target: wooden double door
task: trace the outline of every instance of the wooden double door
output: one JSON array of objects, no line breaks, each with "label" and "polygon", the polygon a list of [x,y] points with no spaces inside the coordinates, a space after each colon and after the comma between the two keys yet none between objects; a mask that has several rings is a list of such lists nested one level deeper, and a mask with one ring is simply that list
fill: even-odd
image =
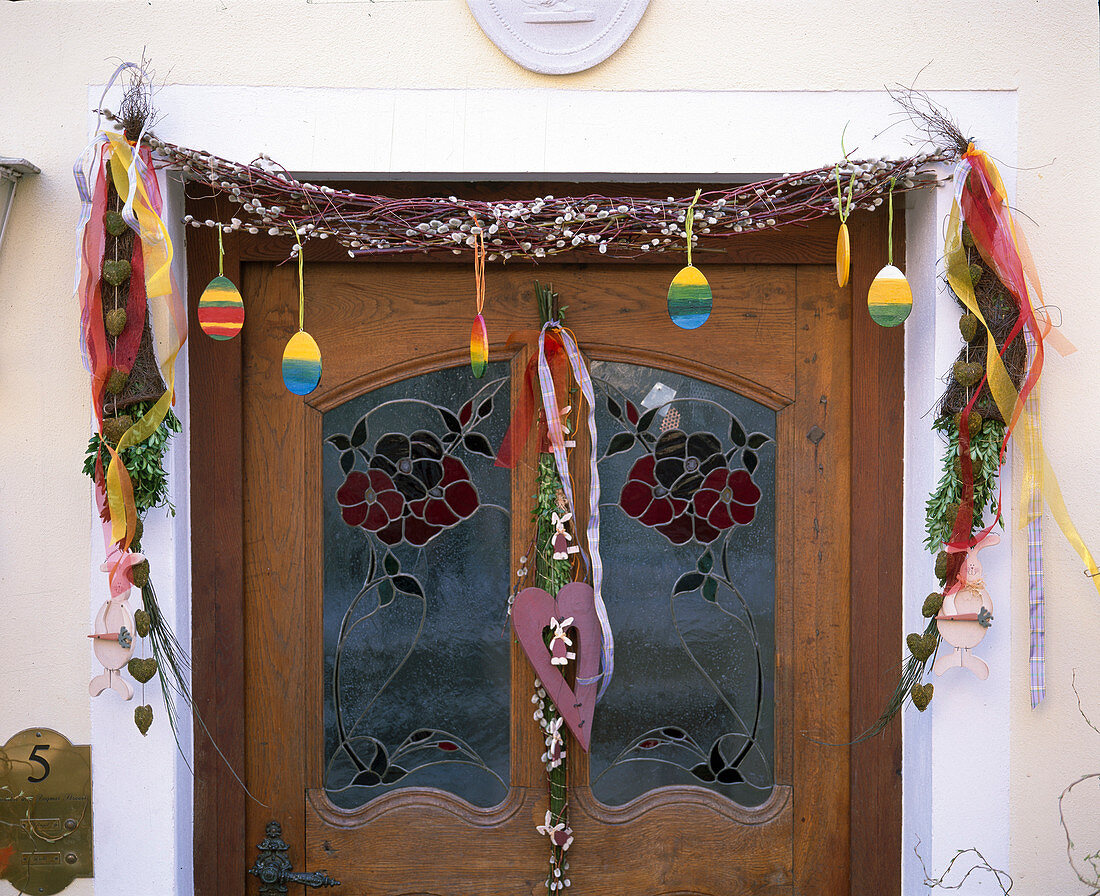
[{"label": "wooden double door", "polygon": [[[211,343],[195,329],[191,369],[196,724],[196,891],[204,895],[255,891],[245,874],[268,821],[279,820],[296,870],[326,870],[349,895],[546,893],[547,840],[536,831],[548,807],[542,731],[532,717],[533,671],[508,628],[508,598],[529,555],[537,445],[530,439],[511,471],[492,459],[524,391],[533,343],[507,337],[538,329],[533,279],[552,282],[591,368],[595,386],[605,600],[616,637],[616,676],[596,711],[590,755],[568,739],[571,891],[582,896],[689,894],[899,892],[900,752],[896,728],[868,746],[836,747],[867,724],[888,695],[898,636],[900,451],[888,441],[900,428],[900,345],[897,334],[873,330],[853,293],[864,290],[886,250],[878,218],[854,220],[857,265],[850,288],[838,289],[831,264],[831,227],[756,236],[702,261],[714,293],[714,313],[700,330],[682,331],[669,322],[664,297],[676,264],[577,262],[490,265],[486,282],[491,367],[481,381],[468,372],[468,336],[474,309],[472,266],[449,259],[357,262],[306,250],[306,326],[322,349],[324,371],[319,388],[303,400],[285,390],[280,371],[282,349],[297,323],[297,274],[275,242],[232,245],[226,268],[241,286],[248,318],[235,343]],[[211,247],[201,238],[188,245],[191,290],[208,279]],[[248,798],[208,740],[204,725],[255,798]]]}]

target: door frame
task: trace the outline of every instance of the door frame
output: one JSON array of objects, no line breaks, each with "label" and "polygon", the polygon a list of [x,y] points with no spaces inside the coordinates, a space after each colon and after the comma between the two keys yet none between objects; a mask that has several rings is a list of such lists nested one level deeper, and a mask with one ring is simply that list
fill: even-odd
[{"label": "door frame", "polygon": [[[233,771],[244,772],[244,610],[243,551],[242,338],[223,343],[196,337],[189,346],[192,624],[194,722],[194,883],[197,896],[239,896],[256,845],[245,842],[245,794]],[[853,662],[849,696],[851,733],[858,734],[874,722],[893,690],[899,665],[902,605],[904,393],[904,331],[875,326],[861,301],[877,272],[887,263],[886,213],[854,212],[849,220],[852,249],[852,411],[851,476],[850,649]],[[881,734],[859,745],[850,769],[850,893],[901,896],[902,752],[900,717]],[[707,245],[703,259],[724,263],[833,265],[837,222],[828,217],[797,226],[746,234],[719,246]],[[426,191],[480,198],[545,194],[549,186],[536,183],[431,183],[421,181],[347,185],[361,192],[402,196],[424,195]],[[218,239],[213,228],[189,230],[186,249],[190,332],[198,333],[197,302],[205,286],[218,272]],[[292,243],[289,239],[225,234],[224,274],[238,284],[243,263],[286,260]],[[200,220],[229,218],[230,202],[188,183],[185,212]],[[585,184],[586,193],[613,191],[614,195],[668,196],[669,184]],[[310,245],[310,261],[349,261],[346,250],[330,241]],[[541,262],[616,264],[616,259],[576,252]],[[449,253],[386,257],[384,261],[455,262]],[[904,226],[894,225],[894,256],[904,259]],[[629,262],[674,266],[677,259],[656,254]]]}]

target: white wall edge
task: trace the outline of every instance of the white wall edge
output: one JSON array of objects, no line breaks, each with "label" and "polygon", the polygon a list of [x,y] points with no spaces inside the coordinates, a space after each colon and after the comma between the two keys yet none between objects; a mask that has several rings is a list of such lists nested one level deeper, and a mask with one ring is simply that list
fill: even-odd
[{"label": "white wall edge", "polygon": [[[837,161],[844,124],[848,123],[846,146],[858,156],[901,156],[914,152],[913,133],[884,91],[814,92],[507,90],[404,90],[168,85],[158,93],[161,138],[245,162],[262,152],[305,177],[475,173],[499,177],[568,174],[575,179],[634,180],[648,173],[685,181],[804,170]],[[977,845],[995,867],[1008,868],[1009,545],[984,563],[998,621],[981,647],[994,672],[986,683],[965,682],[958,671],[939,681],[931,712],[904,714],[904,768],[903,893],[923,892],[912,837],[920,835],[928,868],[941,868],[957,850]],[[191,775],[161,717],[144,741],[133,726],[132,707],[107,695],[92,702],[96,891],[113,896],[191,893]],[[925,413],[941,389],[938,379],[959,346],[950,301],[936,284],[947,189],[913,198],[907,221],[907,273],[914,286],[915,311],[906,326],[905,631],[915,631],[921,596],[935,584],[922,543],[923,501],[934,485],[938,456]],[[175,582],[158,577],[160,597],[175,615],[181,636],[189,634],[190,591],[186,422],[184,438],[175,440],[171,462],[176,519],[151,522],[146,535],[154,571],[175,569]],[[1016,153],[1016,94],[1012,91],[944,91],[931,94],[999,158],[1011,194]],[[183,287],[182,190],[169,189],[167,216],[177,230],[178,279]],[[91,571],[92,614],[103,600],[105,582],[97,567]],[[180,360],[177,412],[187,420],[186,365]],[[95,567],[103,551],[99,531],[91,532]],[[89,109],[98,104],[102,85],[89,88]],[[106,103],[117,106],[117,90]]]}]

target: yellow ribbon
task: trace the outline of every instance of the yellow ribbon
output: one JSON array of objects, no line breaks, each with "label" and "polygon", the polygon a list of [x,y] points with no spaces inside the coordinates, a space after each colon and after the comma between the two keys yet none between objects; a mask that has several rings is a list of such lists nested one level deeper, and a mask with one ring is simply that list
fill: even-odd
[{"label": "yellow ribbon", "polygon": [[[1026,501],[1031,489],[1039,488],[1058,526],[1085,564],[1094,585],[1100,594],[1100,572],[1093,557],[1070,518],[1056,477],[1043,448],[1039,420],[1028,412],[1003,362],[992,332],[977,303],[961,238],[961,211],[957,197],[953,202],[945,244],[946,273],[949,285],[970,312],[976,315],[987,331],[987,375],[990,391],[1005,421],[1010,422],[1015,418],[1023,422],[1025,434],[1035,437],[1026,439],[1025,460],[1025,474],[1021,482],[1021,499]],[[1006,205],[1006,192],[994,164],[986,161],[997,197],[1002,204],[1001,217],[1006,220],[1026,277],[1041,301],[1042,293],[1029,248],[1016,230],[1012,216]],[[1043,315],[1043,330],[1049,329],[1050,321]],[[985,155],[971,148],[966,156]],[[1019,297],[1021,303],[1030,302],[1029,295]],[[1034,392],[1038,411],[1037,383]],[[1022,524],[1026,525],[1027,515],[1025,511]]]},{"label": "yellow ribbon", "polygon": [[129,196],[131,176],[135,181],[134,212],[138,223],[145,269],[146,291],[150,314],[154,316],[153,334],[166,334],[157,342],[163,342],[161,373],[168,388],[150,409],[123,434],[115,451],[108,448],[111,458],[106,474],[107,503],[110,512],[112,541],[128,548],[136,527],[136,512],[129,474],[119,456],[124,449],[142,443],[154,433],[165,417],[174,399],[175,361],[186,337],[186,325],[171,272],[173,248],[169,233],[137,171],[132,150],[122,134],[107,134],[111,147],[110,170],[118,195]]}]

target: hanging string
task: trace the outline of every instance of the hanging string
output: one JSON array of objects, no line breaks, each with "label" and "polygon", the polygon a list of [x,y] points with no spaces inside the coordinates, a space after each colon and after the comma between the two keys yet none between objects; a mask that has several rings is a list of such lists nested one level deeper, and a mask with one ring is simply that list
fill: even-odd
[{"label": "hanging string", "polygon": [[[836,181],[838,206],[837,210],[841,223],[845,223],[850,214],[853,201],[853,194],[856,178],[854,169],[849,181],[846,199],[843,195],[840,176],[840,163],[838,162],[834,168],[834,176]],[[847,164],[848,156],[845,148],[844,137],[847,127],[847,123],[842,132],[841,144],[843,159]],[[892,191],[895,178],[890,178],[890,186]]]},{"label": "hanging string", "polygon": [[219,226],[218,231],[219,261],[219,276],[224,276],[224,258],[223,235],[223,229]]},{"label": "hanging string", "polygon": [[477,314],[481,314],[484,308],[485,294],[485,274],[486,252],[483,233],[479,231],[475,235],[474,253],[476,301]]},{"label": "hanging string", "polygon": [[294,232],[297,248],[298,272],[299,301],[299,332],[304,331],[304,252],[297,227]]},{"label": "hanging string", "polygon": [[687,258],[688,266],[692,267],[692,246],[693,242],[692,229],[695,207],[701,195],[701,188],[697,189],[686,213],[685,228],[687,248]]},{"label": "hanging string", "polygon": [[893,259],[892,255],[893,249],[893,215],[894,211],[893,202],[893,195],[895,182],[895,178],[891,177],[889,181],[888,204],[888,265],[893,265]]}]

